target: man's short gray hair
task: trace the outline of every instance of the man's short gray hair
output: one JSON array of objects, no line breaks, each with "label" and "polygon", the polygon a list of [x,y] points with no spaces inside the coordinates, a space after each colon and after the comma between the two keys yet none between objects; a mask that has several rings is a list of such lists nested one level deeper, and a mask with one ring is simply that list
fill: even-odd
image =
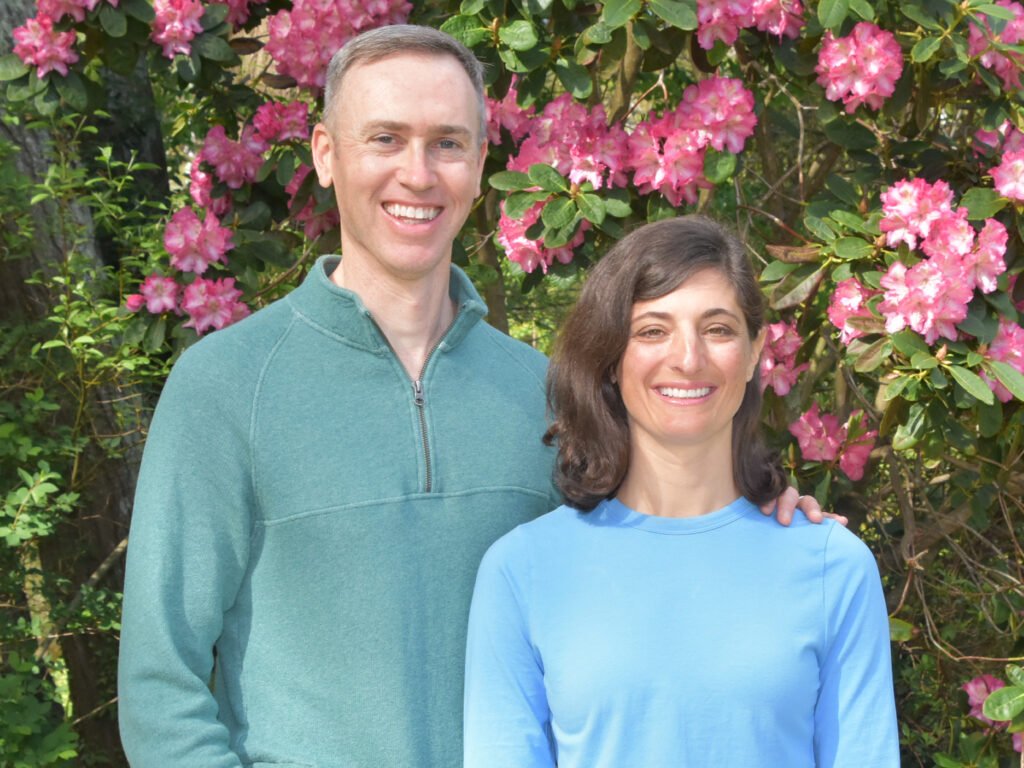
[{"label": "man's short gray hair", "polygon": [[486,107],[484,98],[483,65],[467,47],[447,34],[433,28],[414,25],[390,25],[367,31],[351,39],[333,55],[327,70],[324,94],[323,121],[327,121],[336,108],[343,79],[348,70],[359,64],[370,64],[394,55],[413,54],[454,57],[465,71],[474,89],[478,103],[480,142],[486,138]]}]

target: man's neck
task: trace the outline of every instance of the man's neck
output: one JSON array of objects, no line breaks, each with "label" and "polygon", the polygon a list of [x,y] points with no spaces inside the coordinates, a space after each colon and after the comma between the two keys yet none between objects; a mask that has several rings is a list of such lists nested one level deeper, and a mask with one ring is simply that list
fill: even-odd
[{"label": "man's neck", "polygon": [[455,308],[449,296],[449,272],[447,267],[416,279],[405,281],[383,277],[375,272],[362,269],[357,261],[343,258],[330,277],[334,283],[357,294],[386,338],[411,379],[418,380],[429,355],[454,320]]}]

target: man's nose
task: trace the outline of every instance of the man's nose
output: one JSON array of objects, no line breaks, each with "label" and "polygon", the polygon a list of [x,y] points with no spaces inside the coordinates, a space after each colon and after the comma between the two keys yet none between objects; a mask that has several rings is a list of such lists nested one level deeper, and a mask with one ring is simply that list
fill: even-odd
[{"label": "man's nose", "polygon": [[411,189],[418,190],[428,189],[434,185],[436,177],[429,151],[424,145],[411,141],[402,154],[398,171],[398,180],[405,186]]}]

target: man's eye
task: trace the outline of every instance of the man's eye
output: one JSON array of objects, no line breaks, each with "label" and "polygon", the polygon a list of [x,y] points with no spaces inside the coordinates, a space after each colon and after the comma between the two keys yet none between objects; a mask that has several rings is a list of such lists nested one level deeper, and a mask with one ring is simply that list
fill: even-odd
[{"label": "man's eye", "polygon": [[394,137],[389,135],[378,135],[373,138],[373,142],[384,144],[390,144],[394,142]]},{"label": "man's eye", "polygon": [[446,150],[457,149],[459,145],[456,141],[449,139],[443,139],[437,142],[439,148]]}]

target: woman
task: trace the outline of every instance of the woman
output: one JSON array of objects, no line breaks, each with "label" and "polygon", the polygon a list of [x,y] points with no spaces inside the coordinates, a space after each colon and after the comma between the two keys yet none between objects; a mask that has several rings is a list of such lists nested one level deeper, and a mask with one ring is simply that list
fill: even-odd
[{"label": "woman", "polygon": [[899,765],[886,613],[875,560],[862,542],[833,521],[786,530],[761,514],[756,505],[777,496],[786,480],[760,440],[758,365],[764,338],[763,298],[739,241],[709,219],[686,217],[646,225],[627,236],[594,268],[559,339],[548,381],[554,419],[547,438],[558,440],[557,481],[569,504],[512,531],[493,545],[480,566],[470,618],[465,707],[466,768],[680,768],[846,766],[881,768]]}]

